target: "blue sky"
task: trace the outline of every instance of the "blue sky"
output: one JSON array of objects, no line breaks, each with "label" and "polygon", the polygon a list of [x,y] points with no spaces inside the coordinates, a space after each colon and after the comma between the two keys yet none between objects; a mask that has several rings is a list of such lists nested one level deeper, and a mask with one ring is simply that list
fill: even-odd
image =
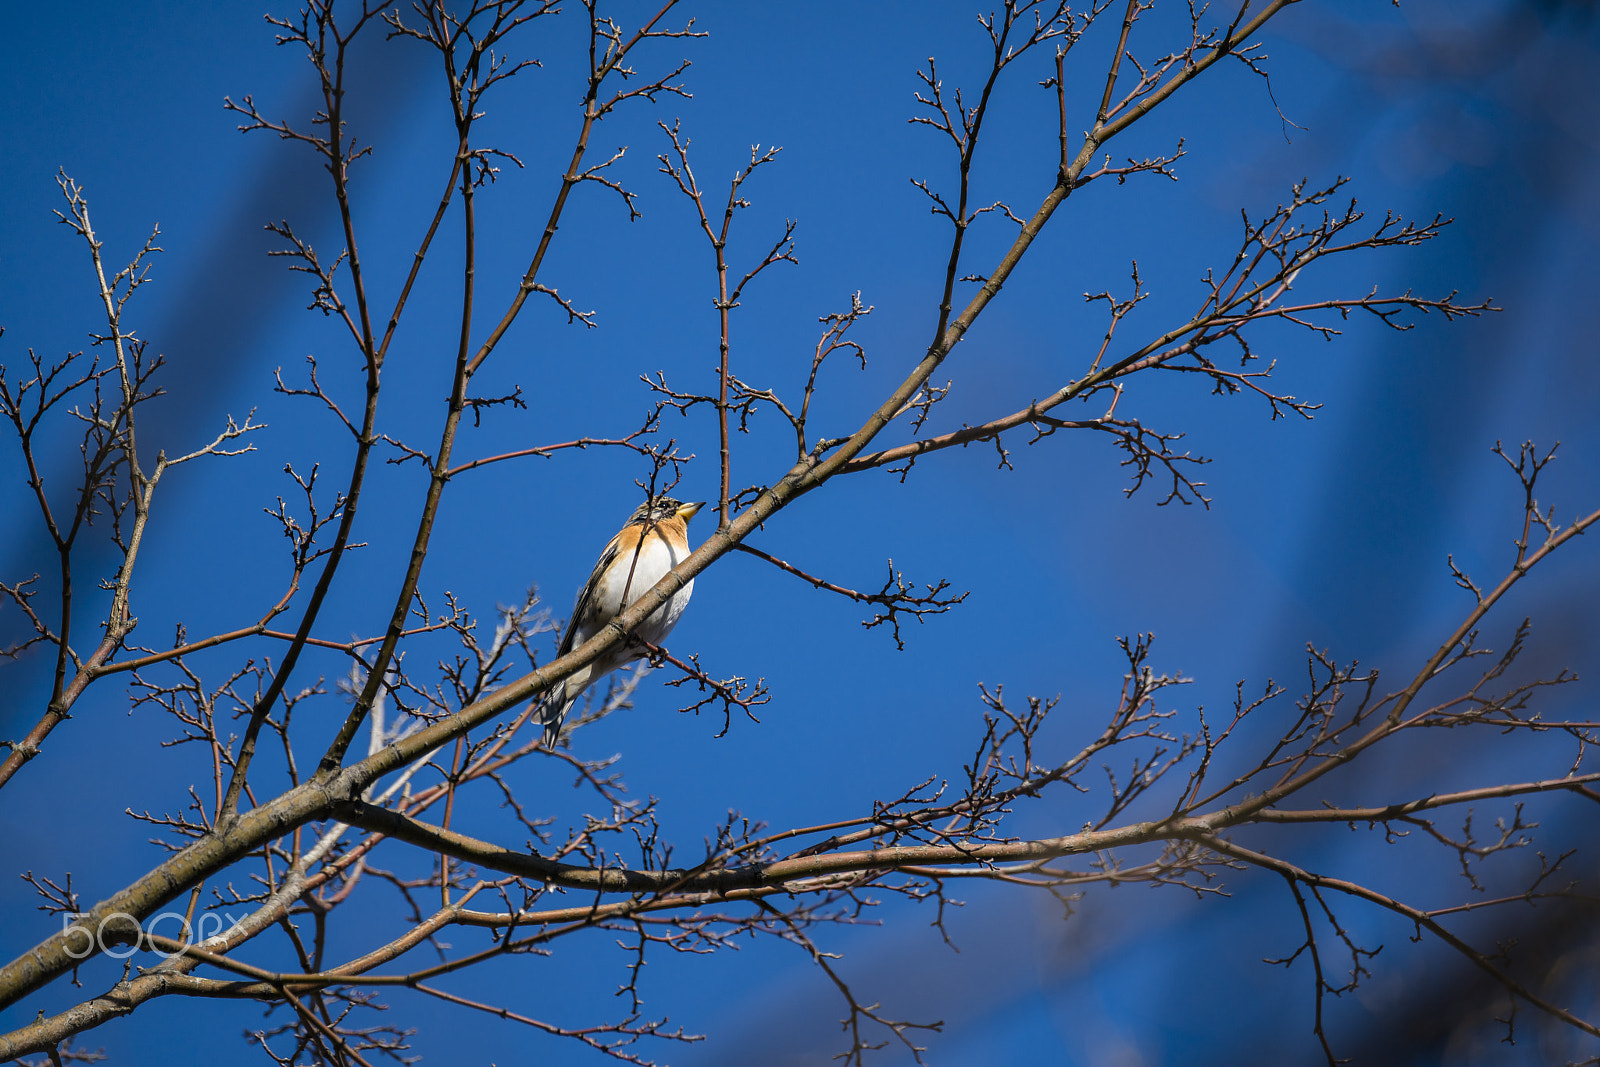
[{"label": "blue sky", "polygon": [[[1600,363],[1596,359],[1596,29],[1581,5],[1370,1],[1302,4],[1267,37],[1276,104],[1249,71],[1220,69],[1134,130],[1115,152],[1143,156],[1187,140],[1179,177],[1092,186],[1057,215],[1019,273],[941,373],[957,386],[933,420],[946,429],[1012,410],[1070,378],[1103,325],[1081,293],[1123,289],[1134,258],[1152,294],[1127,329],[1152,334],[1197,303],[1200,272],[1232,255],[1240,210],[1269,211],[1301,176],[1325,183],[1342,174],[1368,210],[1457,220],[1431,245],[1342,262],[1301,286],[1324,294],[1381,287],[1496,300],[1499,315],[1394,333],[1357,320],[1332,344],[1287,332],[1268,336],[1286,391],[1323,402],[1314,420],[1269,420],[1264,406],[1181,381],[1137,384],[1123,403],[1209,458],[1210,510],[1126,498],[1112,448],[1065,434],[1013,453],[1014,471],[997,471],[988,445],[928,458],[901,484],[882,471],[845,478],[788,509],[753,543],[839,583],[875,587],[888,558],[911,579],[974,591],[958,610],[910,629],[904,653],[846,603],[736,554],[706,573],[671,644],[717,672],[766,676],[775,694],[758,724],[679,717],[674,691],[648,680],[634,709],[580,736],[584,755],[618,752],[634,793],[660,798],[665,826],[690,852],[729,807],[777,826],[849,816],[931,774],[958,775],[979,724],[978,683],[1061,698],[1060,744],[1097,727],[1121,680],[1115,635],[1154,631],[1156,666],[1195,678],[1177,706],[1226,706],[1237,680],[1300,679],[1306,643],[1404,675],[1465,609],[1444,565],[1446,552],[1484,576],[1505,564],[1517,523],[1516,486],[1488,451],[1496,440],[1563,444],[1544,497],[1566,515],[1592,508],[1600,476]],[[82,183],[114,262],[160,222],[164,251],[132,317],[171,364],[142,439],[185,452],[252,407],[269,426],[251,455],[182,468],[162,488],[136,593],[141,641],[241,626],[277,597],[284,573],[280,533],[260,511],[286,488],[284,463],[345,477],[337,432],[322,413],[271,391],[273,369],[297,373],[312,352],[339,389],[357,382],[348,346],[268,249],[262,223],[287,218],[325,250],[338,246],[325,180],[306,154],[263,134],[241,136],[221,100],[251,93],[266,112],[301,116],[312,102],[309,69],[247,5],[84,5],[13,12],[0,68],[0,363],[82,347],[97,315],[83,250],[52,220],[57,166]],[[687,57],[693,98],[634,109],[598,127],[594,150],[630,149],[616,173],[641,196],[637,223],[605,189],[579,189],[544,274],[600,325],[572,327],[552,304],[531,305],[487,370],[484,390],[523,388],[527,411],[492,411],[456,450],[463,458],[634,427],[652,402],[637,375],[709,383],[717,349],[710,256],[684,202],[652,162],[668,145],[654,123],[681,117],[702,182],[715,190],[758,142],[784,151],[751,181],[729,254],[747,264],[794,218],[799,265],[779,264],[755,282],[734,317],[733,365],[749,382],[799,389],[822,316],[860,297],[877,310],[856,329],[870,364],[827,368],[817,424],[849,433],[928,344],[946,237],[909,178],[948,183],[953,167],[934,134],[908,124],[917,67],[933,54],[950,84],[981,74],[984,42],[969,4],[689,5],[707,40],[661,42],[639,59],[645,73]],[[1309,976],[1258,962],[1294,949],[1292,905],[1281,886],[1244,874],[1223,901],[1137,887],[1091,893],[1077,916],[1004,887],[971,886],[950,953],[913,906],[885,904],[884,924],[823,934],[863,993],[911,1016],[948,1019],[932,1062],[1186,1063],[1315,1062]],[[87,898],[106,897],[158,857],[122,809],[173,810],[199,770],[187,753],[157,748],[171,728],[104,684],[0,800],[9,867],[73,874]],[[637,494],[638,462],[617,450],[492,465],[452,484],[422,585],[486,613],[536,581],[558,617]],[[794,947],[760,943],[737,953],[654,960],[647,1003],[710,1040],[657,1054],[674,1063],[820,1062],[837,1049],[840,1006],[826,979]],[[392,293],[438,185],[448,129],[428,62],[404,44],[358,51],[352,67],[353,132],[376,148],[356,173],[356,221],[374,286]],[[485,130],[522,158],[482,199],[482,324],[515,288],[577,125],[575,22],[567,15],[532,48],[543,61],[489,102]],[[1384,920],[1354,912],[1349,921],[1386,946],[1368,990],[1333,1006],[1335,1045],[1404,1063],[1467,1062],[1484,1039],[1473,1027],[1370,1049],[1426,975],[1453,989],[1458,964]],[[325,623],[327,636],[376,632],[387,617],[423,482],[415,465],[380,468]],[[454,335],[455,247],[436,257],[395,348],[387,432],[432,443]],[[1041,64],[1004,88],[977,165],[978,198],[1030,209],[1053,180],[1054,105]],[[1491,648],[1531,614],[1534,669],[1594,664],[1600,564],[1578,543],[1485,628]],[[460,979],[565,1022],[606,1012],[621,969],[603,937]],[[121,1063],[205,1063],[260,1020],[255,1006],[160,1002],[88,1036]],[[426,1063],[593,1060],[500,1022],[397,997]],[[1304,857],[1417,891],[1458,894],[1445,857],[1336,830],[1300,842]],[[1495,773],[1554,773],[1551,752],[1410,751],[1368,768],[1375,787],[1407,773],[1425,788]],[[50,563],[10,445],[1,455],[0,563],[8,580]],[[772,480],[784,469],[787,439],[769,419],[735,441],[735,486]],[[47,680],[38,659],[7,668],[0,737],[25,732]],[[714,424],[671,416],[666,428],[697,456],[679,496],[715,496]],[[21,882],[0,883],[7,959],[47,927]],[[1021,830],[1076,829],[1089,812],[1060,802],[1018,815]],[[0,1017],[13,1026],[80,996],[63,982]],[[1010,231],[991,216],[972,237],[974,270],[1003,250]],[[1077,57],[1084,101],[1110,45],[1101,26]],[[1549,802],[1540,812],[1552,836],[1581,834],[1582,809]],[[1489,1037],[1481,1063],[1546,1062],[1535,1039],[1500,1050]],[[397,911],[350,926],[353,952],[401,918]],[[523,797],[566,804],[566,781],[528,781]],[[1590,689],[1552,695],[1551,711],[1581,707]],[[84,975],[86,994],[115,980],[108,964]],[[491,801],[461,815],[504,826]]]}]

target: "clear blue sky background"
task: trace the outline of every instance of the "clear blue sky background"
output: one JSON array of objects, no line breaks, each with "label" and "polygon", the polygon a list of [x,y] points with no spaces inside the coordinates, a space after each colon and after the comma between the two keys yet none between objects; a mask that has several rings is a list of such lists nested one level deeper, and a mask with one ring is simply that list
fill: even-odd
[{"label": "clear blue sky background", "polygon": [[[840,583],[875,587],[888,557],[910,578],[974,590],[965,606],[910,630],[907,651],[858,626],[859,611],[740,555],[707,572],[671,644],[719,672],[766,676],[775,693],[759,724],[679,717],[675,692],[647,681],[636,709],[579,735],[582,754],[618,752],[634,793],[660,797],[666,827],[688,854],[729,807],[778,826],[852,816],[931,774],[958,775],[979,728],[978,682],[1063,699],[1056,745],[1098,728],[1121,680],[1114,635],[1155,631],[1155,666],[1195,678],[1176,705],[1226,707],[1237,680],[1302,679],[1304,643],[1402,675],[1466,609],[1443,564],[1447,552],[1482,578],[1505,566],[1517,524],[1517,488],[1488,450],[1498,440],[1564,444],[1543,496],[1564,514],[1594,507],[1600,475],[1596,44],[1593,4],[1505,0],[1306,3],[1277,21],[1267,42],[1284,128],[1259,78],[1219,70],[1114,146],[1118,156],[1158,153],[1187,137],[1180,177],[1093,186],[1058,214],[1022,269],[941,374],[957,386],[934,420],[943,428],[1008,412],[1075,375],[1103,325],[1081,293],[1124,289],[1133,258],[1153,294],[1127,326],[1129,340],[1158,332],[1198,303],[1198,275],[1232,257],[1240,209],[1263,214],[1303,175],[1323,184],[1344,173],[1368,209],[1458,220],[1429,246],[1335,265],[1299,288],[1317,296],[1379,287],[1496,300],[1503,314],[1396,334],[1357,320],[1332,344],[1285,332],[1267,335],[1286,391],[1325,403],[1314,421],[1269,420],[1262,404],[1213,397],[1192,380],[1135,384],[1124,407],[1208,456],[1212,510],[1124,499],[1116,452],[1098,438],[1057,435],[997,470],[987,445],[926,460],[903,485],[883,472],[853,477],[791,507],[755,543]],[[303,117],[313,104],[307,63],[276,47],[255,6],[82,4],[11,11],[0,70],[0,363],[82,347],[98,313],[83,248],[52,220],[57,166],[84,184],[110,260],[123,260],[158,220],[165,249],[131,316],[170,365],[141,440],[178,453],[254,406],[270,427],[251,456],[190,466],[163,484],[136,594],[142,642],[241,626],[277,597],[284,576],[281,533],[259,510],[287,489],[285,461],[343,483],[341,440],[320,411],[271,393],[272,371],[317,352],[327,381],[355,396],[357,366],[332,321],[304,311],[308,287],[267,257],[262,223],[287,217],[328,255],[338,246],[326,181],[305,153],[265,135],[241,136],[220,101],[252,93],[267,113]],[[597,129],[594,151],[630,146],[617,175],[639,193],[643,219],[631,224],[605,189],[579,189],[543,275],[601,324],[568,328],[554,305],[532,305],[490,364],[485,391],[522,385],[529,410],[493,413],[456,450],[462,458],[634,427],[650,403],[640,372],[707,389],[717,341],[709,251],[653,157],[667,146],[654,121],[682,118],[703,184],[715,191],[756,141],[785,149],[749,186],[731,255],[747,264],[795,217],[799,263],[764,274],[735,313],[733,360],[747,381],[798,390],[822,315],[863,294],[869,369],[829,368],[816,425],[847,433],[928,344],[947,237],[908,178],[948,185],[953,165],[935,135],[909,124],[915,68],[934,54],[949,85],[979,76],[985,44],[970,4],[688,5],[709,40],[661,42],[638,58],[645,74],[686,56],[694,99],[632,109]],[[966,886],[952,955],[914,906],[885,905],[886,926],[823,931],[860,993],[907,1017],[946,1019],[932,1063],[1314,1063],[1310,975],[1261,964],[1298,943],[1292,903],[1279,883],[1243,874],[1220,901],[1137,887],[1091,894],[1067,923],[1052,901],[989,885]],[[103,684],[0,800],[6,868],[73,876],[86,898],[103,899],[159,857],[121,810],[176,810],[202,769],[187,752],[158,749],[171,726]],[[452,484],[423,585],[485,613],[537,581],[558,617],[637,494],[638,463],[618,451],[490,466]],[[792,946],[754,943],[737,954],[652,960],[646,1006],[711,1039],[657,1056],[684,1064],[821,1063],[838,1048],[840,1004],[827,980]],[[448,131],[431,61],[405,44],[360,50],[352,67],[353,132],[376,147],[354,183],[363,255],[379,292],[392,293],[438,187]],[[1479,991],[1456,960],[1351,907],[1351,928],[1386,947],[1365,990],[1331,1009],[1336,1048],[1383,1063],[1548,1063],[1570,1050],[1450,1021]],[[525,160],[484,197],[479,336],[516,285],[577,126],[578,23],[565,15],[531,49],[543,62],[489,102],[485,129]],[[387,618],[423,482],[415,464],[377,470],[356,537],[373,545],[348,563],[320,632],[370,634]],[[461,976],[455,989],[570,1025],[598,1021],[622,973],[605,937]],[[386,431],[431,450],[454,337],[455,248],[443,247],[396,343]],[[1499,649],[1523,613],[1536,619],[1529,669],[1595,666],[1600,556],[1580,542],[1502,610],[1483,640]],[[1030,211],[1053,180],[1054,109],[1042,56],[1004,88],[977,167],[978,197]],[[212,1063],[246,1056],[235,1035],[262,1025],[259,1008],[172,999],[88,1035],[120,1064]],[[591,1062],[597,1058],[500,1021],[397,996],[425,1063]],[[1304,860],[1440,902],[1465,893],[1445,854],[1338,830],[1300,843]],[[1375,760],[1346,796],[1362,802],[1477,781],[1492,757],[1520,776],[1560,772],[1556,754],[1455,748]],[[0,563],[8,580],[51,566],[10,442],[0,454]],[[5,668],[0,737],[26,732],[47,682],[39,660]],[[769,419],[736,443],[735,482],[768,482],[781,472],[789,439]],[[11,957],[51,925],[18,881],[0,881],[0,950]],[[117,972],[104,961],[0,1018],[7,1029],[107,987]],[[715,496],[715,428],[699,416],[667,425],[699,457],[679,495]],[[1104,25],[1081,46],[1075,103],[1086,125],[1109,43]],[[1018,815],[1022,831],[1074,830],[1095,808],[1061,798]],[[525,768],[524,802],[567,805],[567,781]],[[1010,232],[991,217],[975,233],[971,269],[986,271]],[[1548,833],[1572,839],[1591,812],[1550,801],[1539,810]],[[373,911],[334,955],[390,937],[401,915]],[[457,815],[505,834],[507,817],[488,803]],[[1153,17],[1143,49],[1166,51],[1172,26]],[[1551,712],[1585,705],[1581,686],[1549,697]]]}]

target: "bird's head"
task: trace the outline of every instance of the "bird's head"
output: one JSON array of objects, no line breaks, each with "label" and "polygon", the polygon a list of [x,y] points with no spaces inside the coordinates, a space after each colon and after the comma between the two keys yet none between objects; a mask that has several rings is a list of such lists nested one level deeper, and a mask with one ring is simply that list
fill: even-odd
[{"label": "bird's head", "polygon": [[637,508],[628,522],[632,525],[655,524],[674,518],[679,518],[686,521],[691,518],[704,506],[704,502],[684,503],[665,495],[651,498]]}]

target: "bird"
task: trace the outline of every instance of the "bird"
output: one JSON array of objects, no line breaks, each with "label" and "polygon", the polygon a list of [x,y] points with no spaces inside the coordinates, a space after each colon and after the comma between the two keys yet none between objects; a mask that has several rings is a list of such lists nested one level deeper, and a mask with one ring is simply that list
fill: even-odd
[{"label": "bird", "polygon": [[[663,494],[649,498],[637,508],[601,554],[578,597],[559,646],[558,658],[587,642],[688,555],[687,522],[704,506],[704,502],[684,503]],[[619,643],[554,686],[543,698],[537,713],[544,728],[544,745],[548,748],[557,743],[568,711],[590,685],[616,668],[644,657],[643,651],[625,642]],[[671,633],[690,600],[694,584],[692,578],[633,631],[642,640],[658,646]]]}]

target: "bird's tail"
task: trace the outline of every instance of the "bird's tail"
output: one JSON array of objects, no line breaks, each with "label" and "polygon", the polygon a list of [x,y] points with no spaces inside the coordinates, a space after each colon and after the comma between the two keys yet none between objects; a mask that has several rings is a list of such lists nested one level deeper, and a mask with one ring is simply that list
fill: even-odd
[{"label": "bird's tail", "polygon": [[555,685],[542,699],[535,713],[535,720],[544,726],[543,744],[546,749],[552,749],[559,740],[569,711],[582,695],[588,684],[592,670],[586,666]]}]

